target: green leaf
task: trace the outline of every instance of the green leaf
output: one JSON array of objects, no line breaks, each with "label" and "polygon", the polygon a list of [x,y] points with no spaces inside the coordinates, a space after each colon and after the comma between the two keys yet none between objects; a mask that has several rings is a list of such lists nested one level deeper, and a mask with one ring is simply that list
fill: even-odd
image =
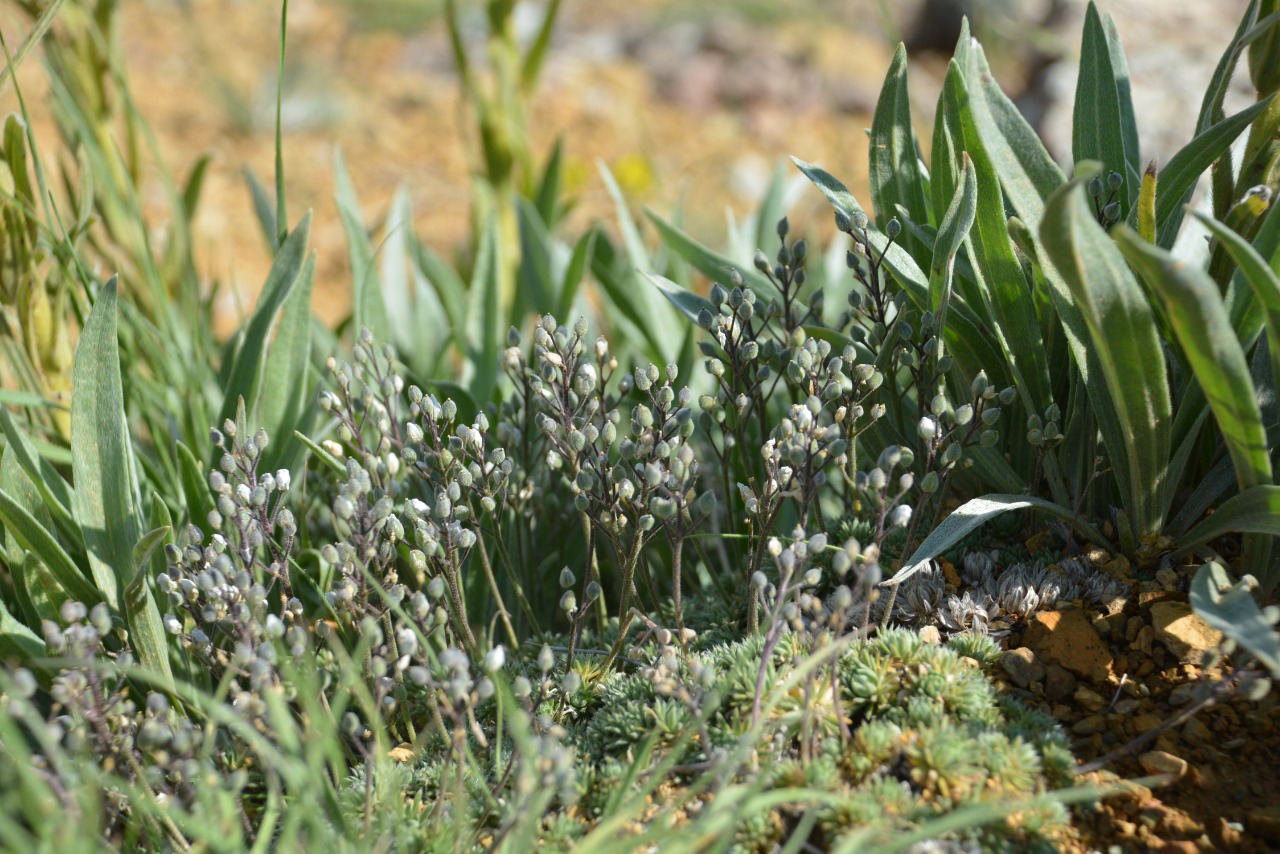
[{"label": "green leaf", "polygon": [[1177,559],[1186,556],[1210,541],[1228,533],[1266,534],[1280,537],[1280,486],[1259,484],[1237,494],[1224,502],[1215,511],[1186,533],[1173,557]]},{"label": "green leaf", "polygon": [[1190,592],[1190,602],[1197,615],[1257,658],[1276,678],[1280,678],[1280,635],[1263,614],[1250,591],[1248,578],[1233,582],[1225,567],[1215,561],[1201,566],[1193,579]]},{"label": "green leaf", "polygon": [[[1090,0],[1085,18],[1073,116],[1073,158],[1076,163],[1092,160],[1100,161],[1108,172],[1115,171],[1126,177],[1126,190],[1120,194],[1121,218],[1127,217],[1138,174],[1136,136],[1131,141],[1132,112],[1126,68],[1115,67],[1111,31],[1104,22],[1094,2]],[[1114,45],[1117,54],[1120,45]]]},{"label": "green leaf", "polygon": [[414,314],[412,308],[408,260],[413,254],[413,210],[408,189],[402,185],[397,188],[387,215],[384,241],[381,250],[381,291],[387,312],[389,339],[379,340],[380,344],[392,343],[405,352],[410,350],[415,340]]},{"label": "green leaf", "polygon": [[1071,525],[1091,542],[1106,547],[1108,541],[1094,527],[1081,521],[1077,512],[1054,503],[1034,497],[1018,495],[991,494],[970,500],[957,508],[932,531],[892,577],[882,582],[881,586],[894,586],[902,583],[921,569],[932,559],[957,543],[988,520],[1009,511],[1029,508],[1041,511]]},{"label": "green leaf", "polygon": [[391,340],[387,310],[374,264],[375,252],[366,229],[356,193],[340,150],[335,157],[335,200],[346,238],[352,277],[352,292],[355,333],[368,326],[373,332],[376,340],[384,342]]},{"label": "green leaf", "polygon": [[[49,607],[48,597],[43,595],[36,578],[37,573],[48,573],[39,557],[25,551],[12,532],[6,532],[0,543],[6,552],[3,561],[7,563],[19,609],[29,625],[38,625],[41,619],[57,619],[56,606]],[[27,511],[38,524],[47,530],[52,530],[53,525],[50,513],[41,495],[32,479],[19,463],[11,445],[0,458],[0,487],[17,503]]]},{"label": "green leaf", "polygon": [[943,304],[950,301],[956,257],[976,219],[978,196],[976,176],[969,155],[963,155],[959,186],[953,196],[951,204],[941,221],[933,247],[929,283],[929,308],[939,316],[939,323],[945,327],[945,315],[941,311]]},{"label": "green leaf", "polygon": [[70,509],[71,501],[71,488],[49,461],[40,455],[35,445],[19,427],[5,407],[0,406],[0,427],[7,441],[5,457],[11,456],[22,469],[40,495],[50,515],[66,528],[76,528]]},{"label": "green leaf", "polygon": [[718,309],[707,299],[681,286],[662,276],[647,272],[646,277],[682,314],[697,325],[699,312],[703,310],[710,312],[713,318],[719,314]]},{"label": "green leaf", "polygon": [[83,533],[92,575],[107,604],[118,610],[120,589],[131,572],[130,555],[139,535],[132,487],[134,480],[132,453],[125,414],[116,324],[116,278],[104,285],[80,335],[74,358],[71,427],[72,468],[75,487],[72,497],[72,512]]},{"label": "green leaf", "polygon": [[316,457],[333,471],[340,474],[345,474],[346,469],[342,462],[327,451],[321,445],[302,433],[295,431],[295,437],[299,439]]},{"label": "green leaf", "polygon": [[[154,528],[140,539],[134,551],[135,572],[124,593],[124,611],[129,633],[130,645],[142,666],[154,672],[169,691],[174,689],[173,675],[168,654],[168,646],[161,616],[151,589],[151,575],[147,565],[151,560],[153,552],[162,545],[172,542],[171,527],[166,524]],[[158,516],[167,517],[168,513],[158,495],[153,495],[153,524]]]},{"label": "green leaf", "polygon": [[250,191],[256,218],[267,242],[268,249],[274,254],[279,250],[279,237],[274,206],[265,189],[252,169],[246,165],[243,170],[243,174]]},{"label": "green leaf", "polygon": [[500,305],[501,263],[496,218],[490,217],[480,237],[468,295],[467,322],[467,354],[469,358],[469,369],[466,383],[477,401],[488,402],[496,385],[502,347],[507,329],[506,318]]},{"label": "green leaf", "polygon": [[[462,330],[466,322],[467,312],[467,286],[456,270],[432,249],[414,238],[415,250],[413,256],[418,270],[425,278],[427,286],[431,289],[444,309],[447,321],[445,329]],[[418,297],[421,301],[422,288],[418,287]],[[423,310],[420,303],[419,311]]]},{"label": "green leaf", "polygon": [[14,617],[0,599],[0,661],[7,663],[14,662],[23,664],[45,657],[46,649],[44,641],[25,625]]},{"label": "green leaf", "polygon": [[521,198],[516,200],[519,227],[521,260],[518,276],[520,295],[527,312],[540,315],[549,312],[558,301],[557,287],[552,275],[552,253],[553,239],[535,206],[526,199]]},{"label": "green leaf", "polygon": [[1123,508],[1139,535],[1160,532],[1169,489],[1174,488],[1168,481],[1171,407],[1164,357],[1154,317],[1144,293],[1116,247],[1094,218],[1083,184],[1092,174],[1083,167],[1076,179],[1056,192],[1049,201],[1039,234],[1046,259],[1069,290],[1070,301],[1055,292],[1055,300],[1097,419],[1121,495]]},{"label": "green leaf", "polygon": [[560,196],[563,178],[563,136],[558,136],[549,156],[537,189],[534,203],[542,221],[553,228],[561,212]]},{"label": "green leaf", "polygon": [[[1198,135],[1175,155],[1158,173],[1156,205],[1157,243],[1167,249],[1173,246],[1181,225],[1184,206],[1189,202],[1199,177],[1205,171],[1219,158],[1227,154],[1233,142],[1272,101],[1269,97],[1215,124]],[[1137,210],[1130,216],[1133,223],[1137,223]]]},{"label": "green leaf", "polygon": [[208,474],[189,447],[181,442],[177,442],[177,455],[181,476],[183,493],[190,523],[208,533],[208,515],[214,508],[207,480]]},{"label": "green leaf", "polygon": [[[255,404],[262,390],[267,361],[270,335],[277,315],[298,280],[309,235],[311,216],[308,212],[284,242],[276,256],[253,313],[246,325],[242,343],[235,355],[224,390],[224,400],[218,423],[233,417],[239,397]],[[258,416],[255,406],[254,417]]]},{"label": "green leaf", "polygon": [[[1008,385],[1010,379],[1004,369],[1004,359],[990,341],[990,332],[958,294],[953,296],[948,312],[946,335],[947,347],[964,373],[971,377],[984,368],[997,385]],[[906,291],[914,304],[922,311],[930,308],[929,279],[905,250],[895,242],[891,244],[883,233],[868,224],[868,237],[874,249],[883,255],[883,262],[894,278]],[[836,210],[851,218],[856,213],[866,214],[846,186],[821,168],[792,157],[793,162],[820,190]]]},{"label": "green leaf", "polygon": [[974,117],[967,87],[959,64],[953,60],[945,80],[942,100],[948,123],[953,126],[957,141],[971,160],[977,184],[976,217],[968,238],[974,250],[969,253],[986,313],[984,319],[995,333],[1028,412],[1041,412],[1048,404],[1051,396],[1044,341],[1041,336],[1030,287],[1009,235],[1003,196],[997,175],[983,145]]},{"label": "green leaf", "polygon": [[289,454],[292,444],[288,439],[302,417],[304,410],[312,404],[314,391],[311,385],[312,300],[316,255],[313,251],[306,259],[283,306],[272,343],[267,354],[263,380],[255,409],[258,424],[267,430],[270,438],[275,439],[264,451],[263,467],[270,468],[278,466]]},{"label": "green leaf", "polygon": [[187,179],[184,183],[181,208],[184,218],[188,221],[192,220],[195,216],[204,180],[211,157],[207,154],[200,155],[189,171]]},{"label": "green leaf", "polygon": [[559,298],[554,309],[554,315],[558,318],[568,318],[586,275],[588,266],[593,255],[595,243],[598,233],[598,226],[592,226],[575,243],[568,263],[565,268],[559,291]]},{"label": "green leaf", "polygon": [[728,286],[730,270],[736,270],[745,284],[762,297],[776,292],[776,288],[760,271],[751,266],[738,264],[720,255],[694,240],[651,210],[646,210],[646,215],[656,227],[663,242],[710,280]]},{"label": "green leaf", "polygon": [[[870,134],[869,174],[872,204],[876,215],[876,223],[883,231],[898,205],[907,209],[911,217],[920,222],[927,222],[928,208],[912,130],[910,102],[908,91],[908,61],[905,45],[899,43],[877,102]],[[905,249],[918,260],[928,257],[919,241],[909,235],[904,235]]]},{"label": "green leaf", "polygon": [[[1269,355],[1272,361],[1272,377],[1280,377],[1280,251],[1275,252],[1270,265],[1250,243],[1233,230],[1211,217],[1197,212],[1193,212],[1236,262],[1240,278],[1247,282],[1263,311],[1269,338]],[[1280,226],[1280,208],[1275,208],[1268,217]]]},{"label": "green leaf", "polygon": [[981,46],[975,44],[970,53],[970,65],[965,78],[969,88],[973,120],[1005,193],[1017,214],[1032,230],[1037,229],[1043,216],[1045,201],[1066,179],[1061,170],[1046,150],[1038,135],[1011,100],[1003,92],[991,72]]},{"label": "green leaf", "polygon": [[103,595],[92,585],[51,533],[37,522],[30,512],[4,490],[0,488],[0,522],[25,550],[33,553],[47,566],[59,583],[72,597],[88,606],[103,600]]},{"label": "green leaf", "polygon": [[1112,230],[1116,243],[1131,265],[1162,299],[1173,329],[1188,358],[1197,381],[1207,397],[1227,448],[1234,462],[1240,490],[1271,481],[1272,473],[1266,436],[1244,352],[1234,335],[1217,286],[1203,270],[1176,260],[1167,252],[1146,242],[1127,226],[1121,225]]}]

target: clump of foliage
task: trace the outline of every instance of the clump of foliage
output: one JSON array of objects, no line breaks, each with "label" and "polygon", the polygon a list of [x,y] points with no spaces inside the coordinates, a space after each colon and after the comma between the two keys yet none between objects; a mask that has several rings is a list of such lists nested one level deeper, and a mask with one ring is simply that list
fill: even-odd
[{"label": "clump of foliage", "polygon": [[[10,119],[4,134],[3,371],[21,385],[0,410],[0,658],[0,836],[8,847],[509,849],[684,846],[715,835],[746,851],[803,845],[873,851],[936,836],[996,849],[1052,848],[1071,832],[1064,804],[1099,794],[1070,788],[1075,763],[1057,725],[998,692],[988,674],[999,649],[983,632],[994,607],[1020,617],[1066,594],[1101,600],[1117,592],[1078,553],[1082,540],[1126,554],[1141,569],[1198,555],[1228,559],[1242,582],[1210,563],[1194,587],[1196,607],[1264,665],[1275,666],[1274,612],[1252,601],[1276,588],[1275,394],[1280,216],[1251,182],[1276,183],[1274,74],[1255,73],[1259,104],[1224,118],[1221,95],[1240,55],[1264,70],[1278,43],[1255,0],[1213,79],[1196,138],[1162,169],[1140,172],[1118,34],[1089,6],[1070,181],[992,82],[979,46],[962,37],[942,92],[927,175],[908,124],[905,52],[895,57],[872,129],[872,214],[823,169],[797,164],[835,206],[836,252],[817,254],[782,215],[777,191],[722,256],[650,213],[666,249],[652,253],[619,195],[619,246],[600,228],[562,244],[559,148],[537,178],[526,146],[499,133],[520,123],[558,5],[526,54],[510,36],[512,3],[488,4],[498,96],[488,96],[460,41],[454,3],[445,7],[485,148],[474,240],[457,268],[417,241],[404,195],[395,204],[381,267],[341,167],[338,202],[349,242],[355,303],[345,340],[312,323],[309,215],[288,225],[279,138],[276,208],[251,184],[276,259],[253,314],[224,348],[202,331],[212,311],[190,264],[186,226],[199,198],[199,169],[173,198],[176,235],[160,254],[143,226],[135,149],[111,145],[111,128],[138,116],[103,112],[123,77],[112,75],[111,3],[80,5],[48,55],[65,145],[88,166],[59,196],[22,121]],[[972,534],[986,519],[1021,508],[1047,515],[1056,571],[1031,554],[999,561]],[[1195,213],[1215,239],[1200,267],[1172,260],[1184,202],[1200,173],[1213,168],[1213,216]],[[932,558],[964,542],[963,579],[991,591],[943,601]],[[943,647],[893,624],[934,624],[952,635]],[[1227,149],[1250,129],[1238,174]],[[38,12],[37,33],[54,21],[54,3]],[[689,286],[691,268],[712,281],[706,292]],[[104,260],[124,279],[97,277]]]}]

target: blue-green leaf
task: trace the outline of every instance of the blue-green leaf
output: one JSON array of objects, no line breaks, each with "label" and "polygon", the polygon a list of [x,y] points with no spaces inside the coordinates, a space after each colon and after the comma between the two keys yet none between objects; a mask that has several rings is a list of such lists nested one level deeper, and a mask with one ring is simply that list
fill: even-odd
[{"label": "blue-green leaf", "polygon": [[[234,416],[238,398],[256,403],[262,390],[271,333],[278,313],[288,298],[299,277],[310,229],[311,216],[308,212],[285,240],[276,256],[253,313],[245,327],[242,343],[235,355],[224,390],[224,400],[218,424]],[[253,415],[256,420],[259,414],[255,411]]]},{"label": "blue-green leaf", "polygon": [[104,599],[113,609],[118,608],[121,589],[131,573],[131,553],[139,534],[133,490],[135,479],[132,454],[124,407],[116,323],[117,306],[116,278],[104,285],[80,335],[74,358],[71,439],[74,487],[71,510],[83,533],[92,576]]},{"label": "blue-green leaf", "polygon": [[1082,164],[1076,179],[1056,192],[1050,199],[1039,233],[1046,261],[1069,290],[1069,299],[1055,292],[1055,299],[1099,424],[1123,502],[1123,509],[1139,535],[1160,533],[1167,502],[1171,407],[1164,358],[1154,316],[1144,293],[1117,248],[1095,220],[1083,184],[1097,170]]},{"label": "blue-green leaf", "polygon": [[[876,223],[883,231],[898,205],[903,206],[916,221],[927,222],[928,208],[911,123],[910,99],[908,92],[908,62],[905,45],[899,44],[881,90],[871,127],[870,140],[869,173],[872,203],[876,217]],[[918,260],[928,257],[918,240],[905,234],[902,239],[909,253]]]}]

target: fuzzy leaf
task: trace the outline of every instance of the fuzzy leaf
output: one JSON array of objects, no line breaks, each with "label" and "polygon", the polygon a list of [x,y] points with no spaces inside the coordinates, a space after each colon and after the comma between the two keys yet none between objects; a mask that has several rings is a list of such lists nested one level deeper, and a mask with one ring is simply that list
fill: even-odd
[{"label": "fuzzy leaf", "polygon": [[83,533],[92,576],[104,599],[114,609],[118,609],[121,589],[131,574],[131,553],[139,534],[132,486],[135,482],[132,453],[125,414],[116,324],[117,298],[115,277],[103,287],[80,336],[74,357],[71,420],[72,469],[75,488],[72,497],[72,512]]}]

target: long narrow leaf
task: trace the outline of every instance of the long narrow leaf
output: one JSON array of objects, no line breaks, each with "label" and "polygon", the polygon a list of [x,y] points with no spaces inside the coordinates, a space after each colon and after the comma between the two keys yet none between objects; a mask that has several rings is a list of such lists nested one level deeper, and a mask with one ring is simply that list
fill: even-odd
[{"label": "long narrow leaf", "polygon": [[346,237],[352,278],[352,293],[355,328],[356,332],[365,327],[370,328],[378,341],[390,341],[387,310],[374,265],[375,251],[365,227],[357,196],[340,151],[335,158],[335,201]]},{"label": "long narrow leaf", "polygon": [[[877,224],[882,230],[892,218],[897,205],[905,206],[912,218],[922,222],[926,221],[927,211],[923,182],[912,131],[910,101],[908,90],[908,63],[905,45],[899,44],[882,87],[871,126],[869,166],[871,197]],[[908,235],[903,238],[907,251],[921,263],[927,257],[920,242]]]},{"label": "long narrow leaf", "polygon": [[971,109],[977,130],[1007,197],[1021,219],[1033,230],[1037,228],[1043,216],[1045,200],[1067,180],[1046,149],[1038,135],[1014,104],[1004,93],[992,74],[981,46],[975,44],[970,53],[970,66],[965,72],[971,98]]},{"label": "long narrow leaf", "polygon": [[95,604],[103,599],[103,595],[93,586],[50,532],[38,523],[34,517],[16,500],[0,488],[0,522],[25,550],[33,553],[44,562],[64,589],[72,596],[86,605]]},{"label": "long narrow leaf", "polygon": [[[1171,406],[1165,365],[1155,320],[1145,296],[1116,247],[1093,217],[1082,182],[1091,176],[1083,174],[1054,194],[1049,203],[1039,233],[1046,257],[1071,292],[1072,304],[1059,309],[1074,308],[1087,331],[1088,341],[1076,341],[1073,348],[1095,410],[1127,515],[1140,534],[1158,533],[1163,523],[1169,463]],[[1092,364],[1082,359],[1081,348],[1091,355]],[[1079,336],[1084,330],[1074,328],[1071,334]]]},{"label": "long narrow leaf", "polygon": [[[224,400],[218,424],[234,416],[239,397],[255,404],[262,388],[266,366],[270,334],[278,313],[288,298],[298,279],[309,235],[311,216],[308,212],[285,241],[277,254],[257,302],[256,309],[246,325],[242,343],[235,356],[224,391]],[[252,417],[257,418],[258,414],[255,410]]]},{"label": "long narrow leaf", "polygon": [[118,608],[121,588],[131,573],[131,553],[139,535],[132,485],[134,481],[132,453],[125,415],[117,333],[117,294],[115,278],[104,286],[80,336],[74,358],[71,439],[74,486],[71,509],[83,533],[92,575],[104,599],[113,608]]},{"label": "long narrow leaf", "polygon": [[[1125,114],[1132,115],[1132,106],[1122,107],[1122,101],[1128,98],[1127,72],[1115,68],[1107,29],[1094,1],[1090,0],[1085,17],[1073,115],[1073,159],[1075,163],[1092,160],[1101,162],[1107,170],[1127,175],[1130,154]],[[1122,217],[1127,216],[1129,208],[1129,193],[1121,194]],[[1137,175],[1137,154],[1135,150],[1132,154],[1135,180]]]},{"label": "long narrow leaf", "polygon": [[993,494],[970,500],[956,509],[933,530],[893,576],[882,582],[882,586],[899,585],[920,570],[932,559],[961,540],[988,520],[1009,511],[1028,508],[1038,510],[1072,525],[1090,541],[1103,546],[1107,545],[1106,539],[1092,526],[1081,521],[1075,511],[1054,503],[1030,496]]},{"label": "long narrow leaf", "polygon": [[307,257],[283,306],[272,343],[266,357],[264,376],[256,407],[258,424],[266,429],[273,440],[264,451],[263,465],[269,468],[279,465],[292,447],[291,434],[315,395],[311,386],[312,300],[316,256],[314,252]]},{"label": "long narrow leaf", "polygon": [[1226,501],[1210,515],[1186,533],[1173,556],[1179,558],[1189,554],[1210,541],[1228,533],[1250,533],[1280,536],[1280,486],[1270,485],[1259,485],[1239,493]]},{"label": "long narrow leaf", "polygon": [[1169,253],[1148,243],[1126,226],[1120,225],[1113,231],[1117,245],[1133,267],[1162,299],[1173,329],[1187,356],[1199,385],[1206,395],[1234,464],[1240,489],[1272,482],[1272,474],[1266,436],[1244,352],[1234,336],[1216,284],[1200,269],[1175,260]]},{"label": "long narrow leaf", "polygon": [[[1173,156],[1159,172],[1156,199],[1157,244],[1165,248],[1172,248],[1181,225],[1184,207],[1190,200],[1199,176],[1221,157],[1228,153],[1232,144],[1250,125],[1256,116],[1269,106],[1273,95],[1215,124],[1201,133]],[[1136,225],[1137,209],[1130,218]]]}]

